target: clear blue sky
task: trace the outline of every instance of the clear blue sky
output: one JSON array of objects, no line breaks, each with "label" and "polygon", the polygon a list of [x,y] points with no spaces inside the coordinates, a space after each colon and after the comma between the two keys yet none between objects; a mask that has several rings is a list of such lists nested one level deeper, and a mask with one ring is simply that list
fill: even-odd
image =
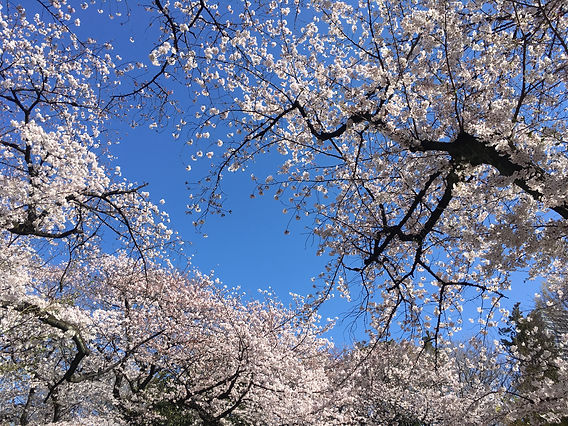
[{"label": "clear blue sky", "polygon": [[[111,148],[124,177],[139,183],[146,182],[152,199],[155,203],[164,198],[165,204],[161,207],[170,214],[172,228],[180,233],[181,238],[192,243],[185,248],[192,257],[192,264],[207,273],[211,270],[229,287],[239,286],[251,297],[259,297],[258,290],[272,288],[278,297],[286,303],[290,302],[289,293],[307,294],[313,291],[311,278],[316,276],[322,271],[327,258],[316,256],[317,244],[306,230],[306,222],[290,220],[290,216],[282,213],[283,206],[269,194],[251,199],[250,194],[254,186],[251,180],[249,171],[230,174],[225,181],[228,196],[225,207],[233,213],[224,217],[211,215],[199,234],[192,224],[193,217],[186,214],[186,205],[189,201],[189,192],[185,184],[188,179],[196,180],[206,172],[206,168],[194,167],[189,173],[185,170],[188,160],[188,153],[181,142],[172,140],[169,132],[160,133],[141,127],[134,129],[125,127],[121,131],[122,142]],[[339,301],[333,301],[321,311],[322,318],[338,316],[349,308]],[[350,337],[339,328],[332,334],[338,343]],[[261,160],[254,168],[256,174],[264,168]],[[289,236],[284,233],[285,229],[291,230]]]}]

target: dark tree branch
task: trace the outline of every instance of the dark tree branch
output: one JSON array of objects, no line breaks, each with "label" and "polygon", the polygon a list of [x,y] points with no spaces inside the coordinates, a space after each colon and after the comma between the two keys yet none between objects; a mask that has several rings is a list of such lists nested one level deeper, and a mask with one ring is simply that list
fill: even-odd
[{"label": "dark tree branch", "polygon": [[[485,164],[494,167],[503,177],[510,177],[521,172],[527,172],[538,180],[543,180],[545,172],[537,166],[533,164],[525,164],[523,165],[513,162],[509,155],[499,152],[495,147],[488,145],[480,140],[476,137],[462,131],[453,142],[444,142],[424,140],[419,142],[412,150],[425,152],[430,151],[436,151],[445,152],[450,155],[453,160],[459,163],[464,163],[476,166]],[[520,177],[514,179],[514,184],[538,201],[542,201],[543,195],[539,190],[532,188],[527,180]],[[565,203],[550,207],[563,218],[568,220],[568,204]]]}]

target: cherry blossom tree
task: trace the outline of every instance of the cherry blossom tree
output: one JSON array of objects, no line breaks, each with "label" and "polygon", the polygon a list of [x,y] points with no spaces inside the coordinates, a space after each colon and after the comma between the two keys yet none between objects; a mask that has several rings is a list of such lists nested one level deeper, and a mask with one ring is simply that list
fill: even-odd
[{"label": "cherry blossom tree", "polygon": [[309,422],[312,417],[329,415],[325,397],[318,401],[315,396],[329,387],[324,370],[328,342],[316,336],[318,329],[312,323],[299,320],[296,314],[273,301],[243,302],[238,294],[219,290],[211,278],[195,272],[192,277],[155,267],[146,267],[125,255],[113,256],[103,255],[85,269],[77,268],[69,273],[64,291],[57,291],[61,269],[38,269],[35,277],[30,277],[36,291],[35,301],[2,307],[2,418],[7,421],[40,423],[83,420],[93,416],[103,420],[133,423],[150,423],[175,415],[206,424],[219,424],[222,419],[256,424],[265,421],[272,424]]},{"label": "cherry blossom tree", "polygon": [[[62,24],[42,20],[39,15],[26,16],[26,10],[7,4],[0,11],[2,38],[0,52],[0,107],[2,111],[0,149],[2,161],[0,167],[0,250],[2,346],[3,407],[18,406],[23,408],[17,417],[21,423],[28,423],[31,417],[42,416],[30,401],[46,399],[53,402],[52,419],[57,421],[72,404],[62,405],[57,401],[61,385],[72,381],[83,360],[90,352],[86,339],[78,331],[86,317],[73,303],[74,296],[67,294],[69,275],[89,257],[96,258],[105,228],[117,237],[124,250],[134,255],[144,263],[168,240],[170,233],[163,224],[158,210],[136,186],[114,179],[106,167],[100,134],[105,120],[96,87],[112,86],[109,76],[113,65],[108,55],[93,43],[80,42]],[[37,396],[44,390],[26,385],[43,376],[48,383],[47,395]],[[51,340],[52,336],[60,336],[44,347],[39,345]],[[64,266],[53,269],[51,265],[61,261]],[[74,397],[73,405],[81,395],[79,391]]]},{"label": "cherry blossom tree", "polygon": [[[256,194],[271,193],[289,205],[285,211],[298,218],[313,217],[311,232],[321,240],[319,252],[332,258],[322,277],[323,284],[313,303],[316,308],[336,290],[371,317],[371,339],[389,338],[401,330],[414,341],[431,332],[437,350],[463,326],[464,302],[475,298],[481,335],[490,335],[490,329],[509,314],[500,304],[516,271],[561,284],[566,282],[566,207],[565,98],[568,19],[566,7],[559,1],[518,2],[514,0],[451,2],[423,1],[300,2],[238,5],[242,28],[222,32],[223,38],[206,43],[195,96],[203,101],[196,118],[203,124],[194,134],[196,157],[218,158],[200,197],[195,197],[196,225],[201,225],[208,212],[223,213],[223,180],[228,173],[243,170],[264,153],[276,151],[283,156],[282,167],[257,182]],[[543,410],[545,419],[558,420],[566,410],[555,403],[566,399],[566,389],[557,383],[540,383],[532,394],[509,396],[500,405],[517,404],[518,411]],[[228,121],[232,127],[224,136],[216,127]],[[211,94],[219,87],[226,89],[219,97]]]}]

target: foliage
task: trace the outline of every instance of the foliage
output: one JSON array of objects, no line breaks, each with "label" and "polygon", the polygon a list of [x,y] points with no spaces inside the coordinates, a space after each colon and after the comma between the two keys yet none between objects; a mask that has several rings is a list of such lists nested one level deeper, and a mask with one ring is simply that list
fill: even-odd
[{"label": "foliage", "polygon": [[558,367],[553,363],[559,355],[559,350],[556,346],[554,339],[548,331],[541,314],[537,309],[524,318],[520,310],[520,303],[517,303],[511,313],[509,320],[509,327],[501,329],[502,333],[509,337],[502,340],[506,348],[518,359],[521,368],[515,387],[518,391],[529,390],[539,386],[540,382],[546,379],[558,381]]},{"label": "foliage", "polygon": [[[551,315],[554,317],[562,300],[558,300],[554,303],[546,304],[539,298],[537,305],[528,315],[524,316],[520,309],[520,303],[516,304],[509,317],[508,326],[500,329],[500,333],[506,336],[501,341],[512,358],[516,360],[518,370],[511,376],[514,395],[527,395],[540,389],[544,383],[557,384],[560,379],[559,374],[563,359],[562,354],[565,349],[559,345],[555,337],[554,323],[547,321]],[[543,422],[543,418],[537,410],[533,410],[524,418],[518,420],[513,424],[527,424]],[[566,420],[566,416],[554,422],[549,424],[563,424]],[[548,301],[552,302],[550,295],[546,290],[543,294],[548,294]]]}]

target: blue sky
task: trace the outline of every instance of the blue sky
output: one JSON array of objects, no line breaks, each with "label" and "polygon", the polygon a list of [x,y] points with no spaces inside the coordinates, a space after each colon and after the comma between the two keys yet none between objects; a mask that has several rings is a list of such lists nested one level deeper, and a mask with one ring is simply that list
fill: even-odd
[{"label": "blue sky", "polygon": [[211,215],[198,233],[192,224],[193,216],[185,214],[190,192],[185,184],[187,180],[196,180],[207,172],[207,167],[194,167],[189,173],[185,169],[189,155],[180,142],[173,141],[168,134],[161,134],[142,128],[124,130],[120,144],[112,148],[123,175],[130,180],[149,183],[148,189],[154,202],[164,199],[166,203],[161,207],[170,214],[172,228],[181,233],[183,239],[191,242],[190,250],[194,255],[193,263],[205,272],[214,269],[219,277],[231,285],[240,285],[244,288],[264,288],[270,286],[291,291],[302,288],[306,291],[311,285],[309,278],[317,274],[323,265],[322,258],[315,256],[316,247],[304,230],[302,223],[291,222],[291,235],[285,235],[289,216],[282,214],[282,205],[269,196],[250,198],[250,194],[254,187],[248,172],[238,172],[229,175],[225,181],[228,198],[223,205],[233,212],[225,216]]},{"label": "blue sky", "polygon": [[[251,199],[250,194],[254,188],[249,171],[229,174],[224,182],[228,197],[224,206],[233,212],[225,216],[211,215],[198,233],[192,223],[194,217],[186,214],[186,205],[189,201],[189,191],[184,183],[188,180],[196,180],[207,172],[207,167],[193,167],[189,173],[185,170],[189,155],[182,142],[172,140],[169,132],[160,133],[143,127],[133,129],[126,126],[120,131],[121,143],[112,147],[112,152],[117,158],[115,163],[120,166],[123,177],[139,183],[147,183],[151,198],[157,204],[162,198],[166,201],[162,207],[170,216],[172,229],[178,231],[184,240],[191,243],[185,250],[192,256],[192,264],[205,273],[212,271],[229,287],[239,286],[250,298],[260,297],[258,290],[273,289],[277,297],[286,303],[291,303],[290,292],[305,295],[313,291],[312,277],[316,277],[323,269],[328,258],[316,255],[317,243],[308,233],[304,221],[290,221],[290,216],[282,213],[283,205],[273,199],[271,194]],[[331,334],[337,343],[350,340],[351,331],[361,338],[362,324],[353,331],[351,322],[347,321]],[[350,307],[338,300],[325,305],[321,312],[323,318],[339,316]],[[262,160],[252,168],[259,177],[264,167]],[[287,228],[291,234],[284,235]]]}]

